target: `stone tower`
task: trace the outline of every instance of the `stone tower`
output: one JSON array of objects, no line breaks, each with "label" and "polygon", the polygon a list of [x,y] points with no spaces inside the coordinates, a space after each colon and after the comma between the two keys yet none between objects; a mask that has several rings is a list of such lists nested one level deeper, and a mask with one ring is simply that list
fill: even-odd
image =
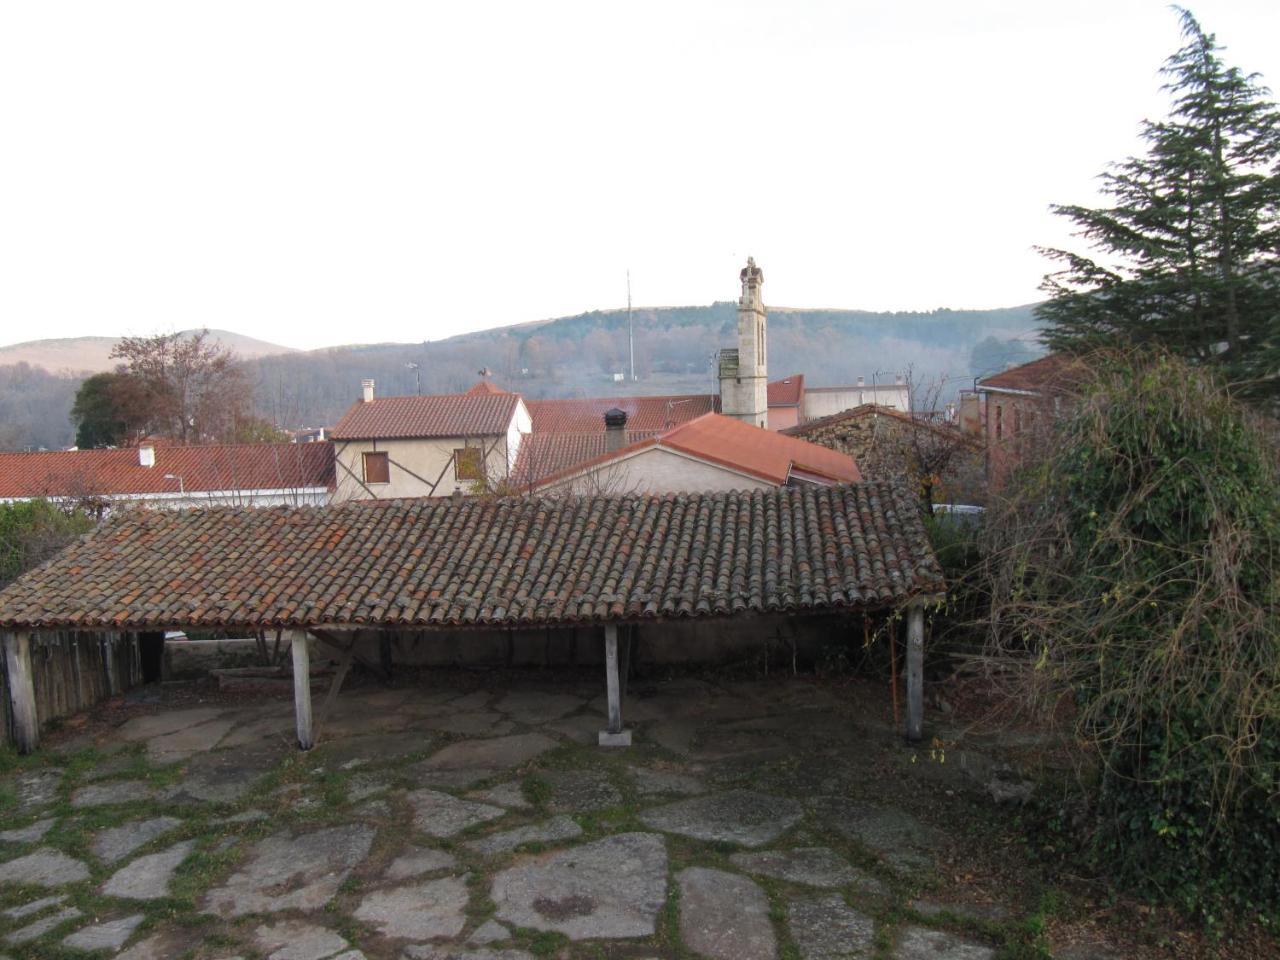
[{"label": "stone tower", "polygon": [[721,349],[719,357],[719,377],[722,413],[761,427],[767,427],[767,318],[762,298],[763,273],[751,257],[740,274],[742,293],[738,305],[738,345],[736,349]]}]

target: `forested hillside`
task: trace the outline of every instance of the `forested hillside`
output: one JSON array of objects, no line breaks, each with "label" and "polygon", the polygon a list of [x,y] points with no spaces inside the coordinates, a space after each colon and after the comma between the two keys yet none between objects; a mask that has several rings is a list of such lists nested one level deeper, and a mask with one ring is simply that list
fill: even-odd
[{"label": "forested hillside", "polygon": [[[626,311],[599,311],[538,323],[493,329],[434,342],[359,345],[246,359],[258,414],[285,428],[331,424],[359,394],[362,378],[375,378],[379,395],[413,393],[417,374],[423,393],[461,391],[477,381],[480,369],[489,369],[496,383],[535,397],[714,391],[711,360],[717,348],[736,345],[736,307],[731,301],[708,306],[635,309],[634,316],[637,383],[614,383],[613,374],[627,368]],[[802,371],[810,385],[829,385],[910,372],[919,381],[951,377],[950,391],[964,385],[963,380],[1037,355],[1031,306],[981,311],[939,310],[926,313],[873,313],[856,310],[769,309],[769,370],[775,378]],[[0,368],[0,448],[61,447],[72,443],[73,430],[68,415],[80,375],[54,375],[22,364]]]}]

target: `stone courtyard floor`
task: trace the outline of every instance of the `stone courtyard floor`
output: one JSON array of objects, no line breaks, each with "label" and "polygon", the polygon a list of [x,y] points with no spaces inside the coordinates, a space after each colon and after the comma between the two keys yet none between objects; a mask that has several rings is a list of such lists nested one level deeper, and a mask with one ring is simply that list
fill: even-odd
[{"label": "stone courtyard floor", "polygon": [[[1047,956],[1041,891],[1033,882],[1009,881],[1008,862],[1018,857],[1006,834],[977,858],[964,850],[991,819],[991,803],[975,799],[977,754],[955,753],[948,770],[941,745],[907,749],[891,725],[884,701],[793,679],[741,683],[690,679],[635,684],[623,710],[635,746],[609,749],[594,745],[603,721],[602,677],[530,673],[441,675],[390,688],[368,682],[342,692],[313,752],[300,753],[292,746],[292,702],[276,695],[227,697],[196,687],[150,687],[72,722],[0,777],[0,957],[269,958],[273,960],[619,958],[702,956],[714,960],[971,960]],[[1076,958],[1114,956],[1077,946],[1054,955]]]}]

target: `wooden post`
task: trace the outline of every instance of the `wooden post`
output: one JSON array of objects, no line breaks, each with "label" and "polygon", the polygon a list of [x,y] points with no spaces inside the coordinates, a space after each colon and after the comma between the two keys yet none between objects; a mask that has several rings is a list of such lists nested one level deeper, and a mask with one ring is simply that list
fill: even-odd
[{"label": "wooden post", "polygon": [[620,690],[618,667],[618,641],[616,625],[610,624],[605,626],[605,656],[608,721],[607,730],[599,732],[599,745],[604,746],[631,746],[631,731],[624,731],[622,726]]},{"label": "wooden post", "polygon": [[27,632],[4,632],[3,639],[14,725],[14,737],[19,752],[25,754],[33,752],[39,745],[39,727],[34,690],[30,650],[31,633]]},{"label": "wooden post", "polygon": [[906,655],[907,703],[907,724],[906,735],[909,742],[919,742],[923,735],[923,647],[924,643],[923,602],[915,601],[908,606],[907,648]]},{"label": "wooden post", "polygon": [[309,650],[309,637],[305,630],[290,630],[290,641],[293,669],[297,740],[300,750],[310,750],[314,745],[311,702]]}]

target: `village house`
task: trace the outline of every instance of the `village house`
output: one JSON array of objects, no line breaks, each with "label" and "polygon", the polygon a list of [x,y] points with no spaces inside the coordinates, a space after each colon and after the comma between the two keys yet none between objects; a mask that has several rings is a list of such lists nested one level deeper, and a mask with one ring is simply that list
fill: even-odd
[{"label": "village house", "polygon": [[328,442],[304,443],[272,443],[183,446],[160,443],[113,449],[0,453],[0,504],[40,498],[101,508],[127,503],[170,509],[223,505],[256,507],[317,505],[328,502],[336,484],[333,448]]},{"label": "village house", "polygon": [[989,483],[994,487],[999,486],[1017,459],[1026,453],[1040,429],[1045,428],[1060,411],[1081,371],[1078,361],[1061,354],[1052,354],[976,381],[974,393],[977,397],[977,418],[971,416],[967,422],[978,427],[985,445],[986,472]]},{"label": "village house", "polygon": [[532,427],[529,409],[518,394],[476,389],[463,394],[375,398],[375,381],[364,380],[362,396],[328,433],[334,443],[337,481],[334,501],[448,496],[456,492],[471,493],[478,485],[503,483],[510,476],[523,440]]},{"label": "village house", "polygon": [[860,481],[861,475],[852,457],[818,445],[760,428],[724,415],[708,413],[656,435],[628,443],[625,411],[615,409],[605,412],[605,450],[597,456],[559,470],[535,475],[538,464],[529,458],[521,466],[530,470],[530,475],[516,474],[520,488],[545,492],[606,493],[648,493],[747,490],[806,484],[823,486]]},{"label": "village house", "polygon": [[985,446],[979,438],[965,432],[952,423],[873,404],[862,405],[783,430],[785,435],[817,444],[851,456],[866,479],[907,479],[917,491],[931,503],[953,503],[979,505],[985,503]]}]

